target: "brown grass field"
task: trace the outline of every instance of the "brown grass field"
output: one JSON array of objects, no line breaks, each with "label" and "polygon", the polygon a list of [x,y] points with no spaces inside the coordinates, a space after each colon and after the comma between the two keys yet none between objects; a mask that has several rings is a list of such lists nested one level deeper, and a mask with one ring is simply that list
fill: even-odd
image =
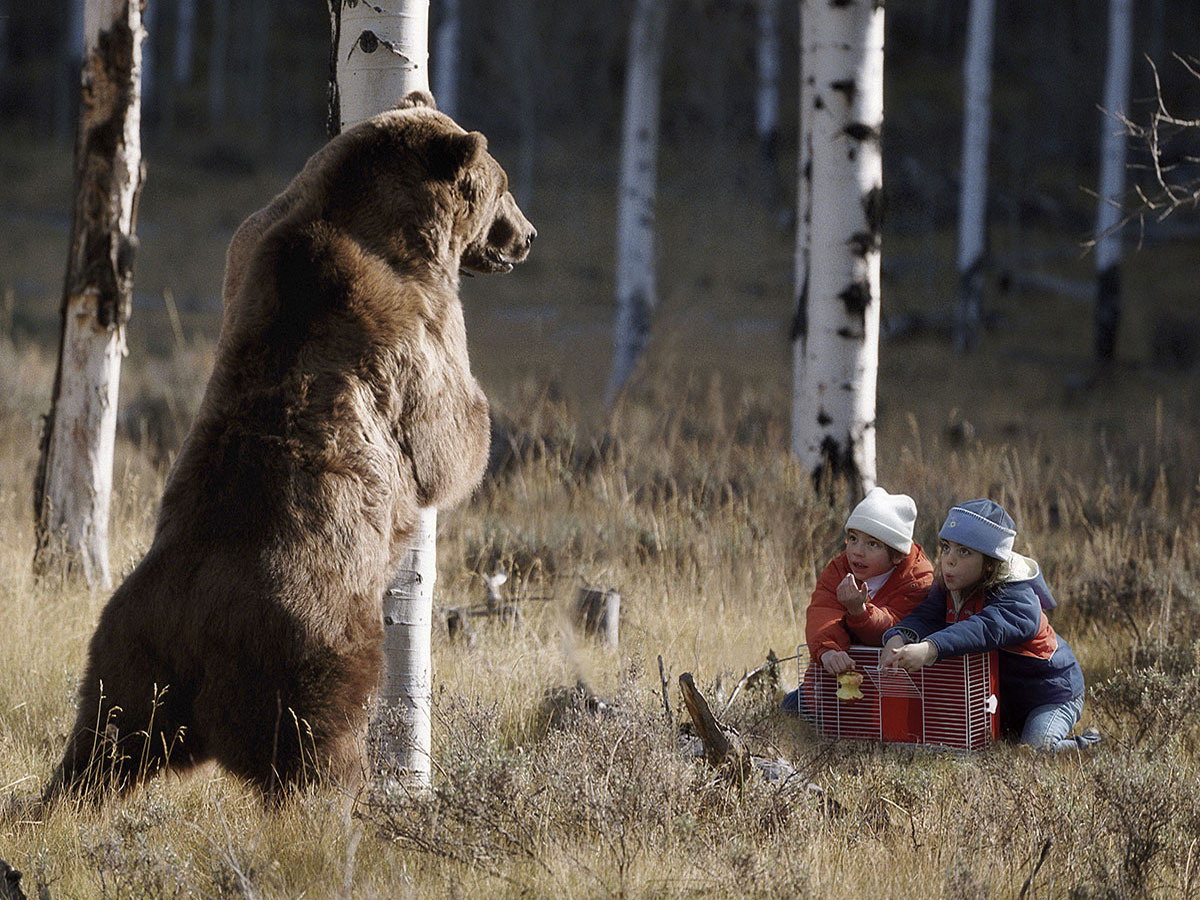
[{"label": "brown grass field", "polygon": [[[796,652],[815,575],[837,548],[847,508],[818,495],[787,454],[791,237],[760,201],[764,179],[730,155],[690,163],[664,155],[660,308],[653,351],[621,408],[602,411],[611,318],[611,174],[551,149],[530,213],[542,236],[527,267],[503,278],[471,280],[465,293],[475,367],[518,450],[466,505],[440,516],[438,607],[482,601],[481,573],[503,566],[522,614],[516,625],[480,624],[470,645],[435,627],[435,794],[428,799],[362,801],[348,817],[344,797],[315,787],[275,810],[216,769],[159,781],[105,806],[22,816],[22,801],[37,795],[63,744],[87,639],[106,596],[33,580],[31,498],[40,418],[48,407],[66,226],[43,207],[69,208],[69,156],[24,140],[5,145],[0,340],[0,700],[0,857],[24,872],[27,894],[52,898],[205,897],[948,897],[1200,897],[1200,380],[1186,338],[1172,360],[1164,336],[1195,329],[1195,244],[1162,243],[1131,252],[1125,272],[1127,314],[1117,370],[1099,379],[1089,375],[1090,309],[1080,301],[1033,293],[992,296],[1000,320],[975,356],[955,359],[937,330],[884,342],[880,378],[879,481],[918,500],[918,538],[928,549],[949,504],[985,494],[1007,505],[1019,523],[1018,549],[1040,560],[1061,604],[1051,620],[1077,651],[1090,687],[1084,722],[1101,728],[1105,741],[1091,755],[1033,756],[1003,744],[973,755],[822,740],[811,727],[778,714],[779,695],[796,681],[796,662],[783,663],[781,683],[741,692],[725,715],[759,755],[789,759],[801,776],[781,784],[754,778],[737,785],[680,752],[662,713],[657,657],[674,679],[688,671],[719,711],[744,671]],[[153,160],[142,211],[138,293],[124,374],[111,551],[115,571],[127,571],[148,544],[163,477],[210,367],[224,245],[236,223],[279,188],[282,174],[226,180]],[[949,239],[890,234],[885,241],[885,312],[948,316],[953,284]],[[574,633],[566,612],[582,584],[613,586],[624,596],[621,648],[613,653]],[[612,706],[607,715],[578,712],[550,723],[543,696],[583,679]],[[1038,235],[1069,250],[1054,274],[1085,280],[1091,263],[1066,237]],[[1018,254],[1017,237],[997,229],[996,252]]]}]

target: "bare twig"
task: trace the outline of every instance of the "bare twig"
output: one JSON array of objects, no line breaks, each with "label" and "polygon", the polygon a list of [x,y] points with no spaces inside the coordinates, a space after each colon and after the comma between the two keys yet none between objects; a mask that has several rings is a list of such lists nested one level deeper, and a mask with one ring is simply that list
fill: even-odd
[{"label": "bare twig", "polygon": [[[1177,180],[1174,174],[1179,165],[1165,160],[1165,144],[1180,132],[1200,130],[1200,119],[1187,119],[1174,115],[1166,108],[1157,67],[1148,59],[1153,75],[1157,105],[1148,124],[1142,125],[1121,116],[1127,133],[1145,145],[1150,159],[1151,185],[1148,190],[1141,187],[1136,188],[1141,207],[1137,214],[1154,213],[1159,222],[1180,208],[1200,206],[1200,178],[1193,177]],[[1194,77],[1200,80],[1200,68],[1195,62],[1175,53],[1175,58]],[[1186,155],[1180,163],[1197,163],[1200,159]]]},{"label": "bare twig", "polygon": [[722,710],[722,716],[727,715],[734,701],[742,689],[752,684],[765,674],[769,676],[777,673],[779,664],[788,661],[798,658],[798,654],[780,659],[775,657],[772,649],[768,655],[766,662],[762,665],[744,674],[731,693]]},{"label": "bare twig", "polygon": [[1025,881],[1019,894],[1018,900],[1024,900],[1038,872],[1047,858],[1052,842],[1051,838],[1047,837],[1042,846],[1039,858],[1032,871]]},{"label": "bare twig", "polygon": [[669,681],[666,674],[662,657],[660,653],[657,658],[660,678],[661,694],[665,715],[668,726],[674,726],[674,717],[671,708],[669,697]]}]

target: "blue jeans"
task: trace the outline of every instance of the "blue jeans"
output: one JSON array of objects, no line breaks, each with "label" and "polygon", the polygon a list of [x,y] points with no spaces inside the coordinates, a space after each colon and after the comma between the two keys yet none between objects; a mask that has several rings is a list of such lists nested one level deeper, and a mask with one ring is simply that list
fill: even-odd
[{"label": "blue jeans", "polygon": [[800,687],[796,690],[787,693],[783,699],[781,705],[781,709],[786,713],[790,715],[797,716],[807,721],[813,721],[813,715],[808,709],[803,697],[803,683],[802,681]]},{"label": "blue jeans", "polygon": [[1085,698],[1082,695],[1064,703],[1053,703],[1034,708],[1027,716],[1021,732],[1020,743],[1032,746],[1036,749],[1056,751],[1079,749],[1080,745],[1075,739],[1067,737],[1081,716]]}]

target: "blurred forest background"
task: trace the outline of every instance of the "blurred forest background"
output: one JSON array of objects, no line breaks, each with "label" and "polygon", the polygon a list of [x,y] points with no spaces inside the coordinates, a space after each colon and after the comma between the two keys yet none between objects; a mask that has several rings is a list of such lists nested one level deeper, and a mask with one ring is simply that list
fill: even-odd
[{"label": "blurred forest background", "polygon": [[[616,176],[629,3],[618,2],[463,0],[457,118],[486,134],[542,238],[528,266],[505,280],[475,280],[465,288],[477,367],[488,391],[501,400],[528,377],[551,382],[583,410],[596,409],[610,350]],[[153,0],[148,5],[143,137],[148,176],[142,200],[130,340],[133,354],[167,355],[184,339],[206,341],[216,334],[224,248],[239,221],[269,200],[324,140],[329,55],[327,8],[321,3]],[[770,154],[754,138],[756,7],[753,0],[675,0],[671,4],[663,93],[659,209],[661,302],[651,359],[787,390],[789,373],[797,91],[797,2],[780,4],[782,65],[779,136]],[[1086,367],[1092,275],[1084,244],[1094,226],[1099,143],[1106,122],[1100,109],[1106,46],[1106,6],[1096,0],[999,0],[995,34],[987,316],[996,330],[1050,337],[1053,369]],[[953,247],[961,134],[961,69],[968,4],[931,0],[896,0],[887,6],[885,130],[884,335],[891,340],[948,330],[954,296]],[[6,176],[0,186],[0,287],[12,336],[54,344],[69,223],[81,3],[61,1],[44,4],[5,3],[0,14],[0,120]],[[1129,265],[1127,311],[1117,354],[1128,362],[1157,360],[1192,368],[1200,351],[1182,335],[1196,326],[1199,301],[1193,277],[1161,280],[1199,257],[1197,219],[1183,214],[1126,229],[1131,243],[1142,242]],[[1151,61],[1159,70],[1165,104],[1178,115],[1197,115],[1198,83],[1172,55],[1196,56],[1200,8],[1193,0],[1141,0],[1136,6],[1132,119],[1149,113],[1156,101]],[[153,425],[174,443],[187,411]],[[1198,135],[1166,148],[1177,159],[1195,153]],[[1038,321],[1072,324],[1075,345]],[[433,2],[430,47],[435,53],[441,3]],[[1130,162],[1145,164],[1145,150],[1134,146]]]}]

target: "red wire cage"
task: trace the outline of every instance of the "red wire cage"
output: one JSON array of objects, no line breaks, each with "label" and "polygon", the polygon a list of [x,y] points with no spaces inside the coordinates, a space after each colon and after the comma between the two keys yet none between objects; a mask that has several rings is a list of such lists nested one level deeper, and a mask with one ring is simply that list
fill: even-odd
[{"label": "red wire cage", "polygon": [[852,646],[849,653],[863,679],[859,688],[863,698],[851,700],[838,699],[838,680],[817,663],[809,665],[803,685],[804,699],[822,736],[829,738],[878,741],[929,746],[968,751],[980,750],[990,744],[998,735],[997,696],[997,654],[993,652],[944,659],[913,672],[879,668],[880,647]]}]

